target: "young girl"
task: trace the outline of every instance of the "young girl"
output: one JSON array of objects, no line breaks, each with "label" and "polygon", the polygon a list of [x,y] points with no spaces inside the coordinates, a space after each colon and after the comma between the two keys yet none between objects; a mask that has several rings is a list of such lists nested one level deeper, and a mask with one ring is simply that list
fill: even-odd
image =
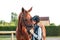
[{"label": "young girl", "polygon": [[32,40],[46,40],[46,33],[45,26],[43,26],[40,22],[39,24],[40,20],[40,17],[36,15],[37,16],[35,16],[32,18],[34,26],[35,27],[30,30],[30,31],[32,35]]}]

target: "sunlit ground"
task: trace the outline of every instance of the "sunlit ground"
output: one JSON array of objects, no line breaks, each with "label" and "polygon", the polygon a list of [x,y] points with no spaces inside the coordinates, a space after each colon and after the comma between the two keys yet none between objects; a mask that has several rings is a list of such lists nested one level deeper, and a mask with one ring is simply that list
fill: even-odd
[{"label": "sunlit ground", "polygon": [[60,36],[56,36],[52,37],[48,37],[45,39],[50,40],[60,40]]},{"label": "sunlit ground", "polygon": [[[11,40],[11,35],[0,35],[0,40]],[[60,40],[60,36],[57,37],[57,36],[53,37],[47,37],[46,40]],[[14,40],[16,40],[16,36],[14,36]]]}]

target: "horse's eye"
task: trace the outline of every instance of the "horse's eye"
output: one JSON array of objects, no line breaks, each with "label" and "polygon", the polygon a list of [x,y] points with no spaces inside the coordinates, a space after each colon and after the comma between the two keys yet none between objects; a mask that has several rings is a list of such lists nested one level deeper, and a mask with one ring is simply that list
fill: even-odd
[{"label": "horse's eye", "polygon": [[32,19],[33,18],[29,19],[32,20]]},{"label": "horse's eye", "polygon": [[26,21],[27,21],[27,19],[23,20]]}]

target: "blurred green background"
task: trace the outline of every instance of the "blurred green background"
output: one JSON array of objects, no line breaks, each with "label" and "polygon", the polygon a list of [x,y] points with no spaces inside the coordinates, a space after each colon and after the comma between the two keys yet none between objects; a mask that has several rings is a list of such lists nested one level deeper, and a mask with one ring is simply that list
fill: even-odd
[{"label": "blurred green background", "polygon": [[[5,20],[0,20],[0,31],[16,31],[16,29],[18,22],[17,14],[13,12],[11,14],[11,21],[9,23],[4,21]],[[46,34],[47,32],[46,36],[47,34],[47,39],[49,39],[49,37],[60,38],[60,25],[56,26],[54,23],[50,23],[50,25],[49,26],[45,26],[46,28]],[[0,33],[0,40],[11,40],[11,35],[9,34],[1,35]],[[14,34],[14,40],[16,40],[16,36]]]},{"label": "blurred green background", "polygon": [[[5,20],[0,20],[0,31],[15,31],[18,23],[18,20],[17,13],[13,12],[11,12],[11,21],[9,23],[4,21]],[[46,28],[47,37],[48,36],[60,36],[60,25],[56,26],[54,23],[50,23],[50,25],[49,26],[45,26]]]}]

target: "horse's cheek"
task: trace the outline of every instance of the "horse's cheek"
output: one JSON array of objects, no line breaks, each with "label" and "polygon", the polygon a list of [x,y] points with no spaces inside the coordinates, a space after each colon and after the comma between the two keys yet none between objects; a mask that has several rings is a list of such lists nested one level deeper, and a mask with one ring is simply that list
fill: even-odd
[{"label": "horse's cheek", "polygon": [[24,26],[22,29],[23,32],[27,32],[27,30]]}]

